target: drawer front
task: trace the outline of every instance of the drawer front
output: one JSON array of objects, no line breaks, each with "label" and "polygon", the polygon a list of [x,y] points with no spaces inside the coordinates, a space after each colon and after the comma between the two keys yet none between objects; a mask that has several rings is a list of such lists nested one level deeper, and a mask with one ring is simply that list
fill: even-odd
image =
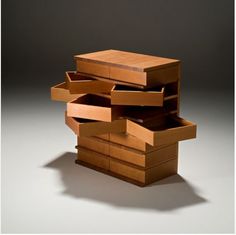
[{"label": "drawer front", "polygon": [[112,159],[110,159],[110,171],[120,175],[124,176],[133,180],[134,180],[138,181],[142,183],[145,183],[145,171],[143,170],[138,169],[134,167],[132,167],[123,163],[121,163]]},{"label": "drawer front", "polygon": [[99,107],[90,105],[86,105],[73,103],[67,103],[67,110],[68,116],[94,120],[101,121],[109,122],[112,121],[112,113],[111,108]]},{"label": "drawer front", "polygon": [[111,105],[110,100],[110,98],[105,95],[86,94],[77,99],[67,103],[67,115],[71,117],[75,117],[87,119],[97,120],[99,121],[110,122],[117,119],[123,112],[124,108],[121,106],[115,106]]},{"label": "drawer front", "polygon": [[[164,126],[155,128],[155,126],[150,127],[146,127],[128,120],[127,121],[127,133],[128,133],[137,137],[149,144],[153,146],[159,146],[168,144],[176,142],[183,140],[194,138],[196,137],[196,124],[193,123],[178,117],[174,117],[172,118],[167,118],[166,123],[167,127]],[[173,127],[172,123],[174,123]]]},{"label": "drawer front", "polygon": [[138,138],[129,134],[123,133],[110,133],[110,141],[114,143],[120,144],[125,146],[131,148],[145,152],[148,152],[153,151],[158,149],[159,147],[148,145],[145,141],[141,140]]},{"label": "drawer front", "polygon": [[141,72],[130,70],[110,66],[110,79],[115,80],[122,81],[124,82],[136,84],[146,86],[147,84],[147,75],[145,72]]},{"label": "drawer front", "polygon": [[51,99],[55,101],[59,101],[68,102],[75,99],[80,97],[82,95],[78,94],[70,94],[69,90],[68,90],[65,82],[61,83],[52,87],[51,88]]},{"label": "drawer front", "polygon": [[145,167],[146,163],[145,158],[146,160],[146,157],[144,153],[133,149],[134,150],[122,147],[124,146],[113,144],[111,142],[110,147],[110,156],[116,159],[120,160],[136,165],[143,167]]},{"label": "drawer front", "polygon": [[71,117],[68,117],[66,113],[65,115],[65,122],[72,130],[77,136],[82,137],[92,136],[106,134],[112,132],[116,133],[123,132],[125,131],[126,127],[126,120],[118,120],[111,122],[103,122],[93,121],[83,122],[83,120],[79,120],[75,118]]},{"label": "drawer front", "polygon": [[[119,144],[145,152],[147,149],[147,144],[143,141],[138,138],[128,134],[124,133],[111,133],[110,136],[110,141],[115,143]],[[152,148],[154,147],[149,146]]]},{"label": "drawer front", "polygon": [[97,152],[105,155],[109,155],[109,142],[106,142],[101,140],[97,138],[91,137],[78,137],[78,145],[79,147],[83,147]]},{"label": "drawer front", "polygon": [[80,75],[75,72],[66,72],[66,83],[69,90],[71,94],[84,94],[88,93],[92,94],[101,93],[105,92],[106,93],[110,92],[114,84],[103,81],[96,80],[89,77]]},{"label": "drawer front", "polygon": [[78,151],[78,157],[77,159],[83,162],[85,162],[94,166],[107,170],[109,170],[109,158],[106,156],[93,151],[81,148],[79,148]]},{"label": "drawer front", "polygon": [[76,63],[77,67],[77,71],[81,73],[91,74],[94,75],[98,76],[105,77],[109,78],[109,66],[96,63],[91,62],[87,62],[79,60],[77,60]]},{"label": "drawer front", "polygon": [[151,91],[153,90],[147,91],[141,91],[123,90],[119,89],[119,86],[117,86],[111,90],[111,102],[112,104],[121,105],[136,105],[155,106],[163,106],[164,94],[164,87],[159,91]]}]

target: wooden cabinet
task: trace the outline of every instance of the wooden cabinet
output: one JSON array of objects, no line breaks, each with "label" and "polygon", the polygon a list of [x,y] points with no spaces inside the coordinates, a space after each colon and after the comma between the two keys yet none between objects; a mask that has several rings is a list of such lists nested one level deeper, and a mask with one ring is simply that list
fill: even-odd
[{"label": "wooden cabinet", "polygon": [[177,173],[178,169],[178,142],[196,137],[197,125],[180,117],[180,64],[179,60],[116,50],[107,50],[74,56],[77,70],[65,72],[65,81],[51,88],[51,99],[66,102],[65,122],[77,137],[77,146],[78,154],[76,163],[141,186],[143,186]]}]

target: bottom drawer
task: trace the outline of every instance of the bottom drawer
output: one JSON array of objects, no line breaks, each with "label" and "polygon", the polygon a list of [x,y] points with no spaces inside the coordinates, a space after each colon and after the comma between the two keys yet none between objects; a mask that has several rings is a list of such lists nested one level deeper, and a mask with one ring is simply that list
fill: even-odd
[{"label": "bottom drawer", "polygon": [[143,183],[144,185],[155,182],[156,181],[175,174],[177,173],[177,167],[178,163],[177,158],[161,164],[157,166],[150,168],[146,170],[140,169],[114,160],[110,160],[110,171],[126,177],[139,182]]},{"label": "bottom drawer", "polygon": [[105,156],[107,155],[100,154],[96,152],[83,148],[80,147],[78,150],[78,155],[77,159],[83,162],[85,162],[97,167],[101,168],[105,170],[109,170],[109,157]]}]

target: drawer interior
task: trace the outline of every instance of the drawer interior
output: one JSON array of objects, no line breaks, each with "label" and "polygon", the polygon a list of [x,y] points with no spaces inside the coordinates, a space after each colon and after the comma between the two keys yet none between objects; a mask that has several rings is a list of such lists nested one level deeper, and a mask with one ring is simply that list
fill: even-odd
[{"label": "drawer interior", "polygon": [[109,98],[107,97],[91,94],[88,94],[86,95],[85,95],[81,97],[80,98],[73,101],[70,103],[79,104],[83,104],[93,106],[107,107],[111,107],[112,106]]},{"label": "drawer interior", "polygon": [[81,124],[86,123],[93,123],[98,122],[93,120],[80,118],[75,117],[72,117],[75,121]]},{"label": "drawer interior", "polygon": [[164,116],[161,123],[159,122],[153,122],[151,125],[150,123],[141,125],[147,128],[152,131],[162,131],[164,130],[177,128],[182,127],[191,126],[195,125],[193,123],[181,118],[177,116],[171,115],[166,115],[168,116]]},{"label": "drawer interior", "polygon": [[124,92],[128,91],[133,92],[131,91],[136,92],[158,92],[163,93],[164,91],[164,87],[162,86],[160,86],[148,89],[148,90],[138,88],[126,86],[124,85],[116,85],[113,90],[116,91],[122,92],[123,90]]},{"label": "drawer interior", "polygon": [[171,100],[164,101],[164,105],[163,107],[147,106],[127,106],[124,111],[124,113],[122,117],[125,118],[132,120],[139,123],[144,123],[152,121],[150,120],[155,120],[161,116],[165,115],[164,116],[169,114],[170,112],[175,111],[177,112],[177,98],[173,99],[169,99]]},{"label": "drawer interior", "polygon": [[74,71],[68,71],[70,72],[66,72],[66,76],[67,76],[69,82],[77,81],[84,82],[95,81],[95,79],[93,79],[87,76],[81,75],[77,73]]},{"label": "drawer interior", "polygon": [[173,82],[175,83],[170,83],[165,85],[165,97],[173,96],[176,95],[177,97],[178,93],[178,82]]}]

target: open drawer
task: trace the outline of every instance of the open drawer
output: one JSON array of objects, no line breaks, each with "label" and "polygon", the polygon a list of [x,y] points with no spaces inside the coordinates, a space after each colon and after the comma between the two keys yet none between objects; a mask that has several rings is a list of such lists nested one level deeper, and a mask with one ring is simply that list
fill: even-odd
[{"label": "open drawer", "polygon": [[87,94],[79,98],[68,103],[67,104],[67,115],[71,117],[75,117],[89,119],[101,121],[110,122],[120,117],[122,113],[124,108],[121,106],[115,106],[111,105],[110,100],[110,98],[93,94]]},{"label": "open drawer", "polygon": [[116,85],[112,88],[111,93],[111,104],[120,105],[135,105],[156,106],[161,106],[163,105],[164,95],[164,86],[154,88],[147,90],[143,90],[120,85]]},{"label": "open drawer", "polygon": [[127,119],[127,124],[126,128],[127,133],[132,135],[136,137],[153,146],[157,146],[176,142],[183,140],[194,138],[196,137],[196,124],[193,123],[182,118],[175,116],[167,116],[166,118],[165,116],[165,121],[160,123],[156,122],[154,122],[151,126],[149,123],[148,127],[144,125],[128,120]]},{"label": "open drawer", "polygon": [[66,125],[70,127],[77,136],[82,137],[99,135],[109,133],[116,133],[125,132],[126,130],[126,120],[124,119],[116,120],[112,122],[102,122],[85,119],[76,118],[67,116],[67,112],[65,112],[65,121]]},{"label": "open drawer", "polygon": [[51,88],[51,99],[57,101],[61,101],[68,102],[77,98],[81,96],[80,94],[70,94],[69,89],[68,91],[67,86],[65,82],[58,84],[52,87]]},{"label": "open drawer", "polygon": [[74,71],[70,71],[65,73],[66,78],[65,76],[67,86],[71,94],[77,94],[96,93],[110,93],[111,90],[114,85],[113,83],[110,83],[103,81],[96,80],[90,77],[81,75],[79,74]]}]

